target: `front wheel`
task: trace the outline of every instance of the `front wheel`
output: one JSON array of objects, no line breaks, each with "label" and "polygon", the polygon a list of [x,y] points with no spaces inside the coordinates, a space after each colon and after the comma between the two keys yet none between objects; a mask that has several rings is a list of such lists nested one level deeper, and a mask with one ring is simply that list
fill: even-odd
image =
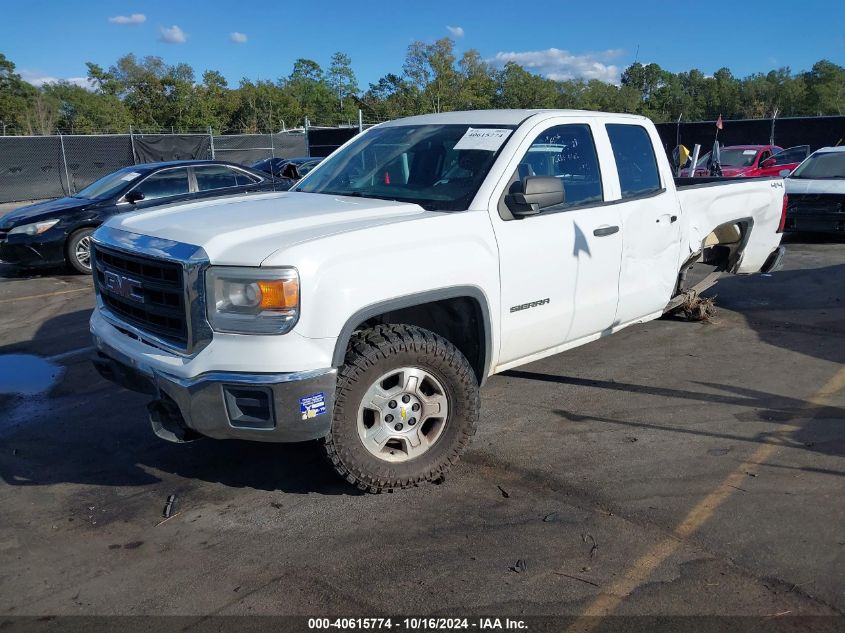
[{"label": "front wheel", "polygon": [[73,269],[80,273],[90,275],[92,271],[91,264],[91,236],[95,229],[93,228],[83,228],[72,233],[67,244],[67,258],[68,262]]},{"label": "front wheel", "polygon": [[372,492],[404,488],[440,479],[458,459],[474,433],[479,415],[479,388],[474,372],[463,354],[449,341],[427,330],[406,325],[380,325],[356,334],[350,345],[344,365],[339,372],[334,414],[329,435],[324,440],[326,454],[338,473],[361,490]]}]

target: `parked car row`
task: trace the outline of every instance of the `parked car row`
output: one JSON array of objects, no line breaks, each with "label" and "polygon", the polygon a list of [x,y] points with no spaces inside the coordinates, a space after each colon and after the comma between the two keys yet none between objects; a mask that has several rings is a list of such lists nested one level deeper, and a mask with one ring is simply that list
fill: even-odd
[{"label": "parked car row", "polygon": [[222,161],[192,160],[142,164],[130,166],[103,177],[71,196],[22,207],[0,218],[0,261],[28,268],[68,265],[80,273],[91,274],[90,236],[98,226],[114,215],[160,207],[169,204],[213,197],[236,195],[253,192],[286,190],[323,159],[299,157],[289,159],[272,158],[261,161],[250,167]]},{"label": "parked car row", "polygon": [[[810,145],[803,145],[785,149],[775,145],[739,145],[721,147],[718,151],[722,177],[757,177],[784,176],[782,172],[794,170],[810,153]],[[692,175],[696,177],[710,176],[711,151],[699,158]],[[688,167],[680,171],[680,177],[690,177],[692,169]]]}]

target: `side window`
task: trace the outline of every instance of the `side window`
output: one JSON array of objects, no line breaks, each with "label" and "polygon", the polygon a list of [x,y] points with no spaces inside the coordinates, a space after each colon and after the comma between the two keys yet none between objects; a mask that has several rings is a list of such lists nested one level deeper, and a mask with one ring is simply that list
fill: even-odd
[{"label": "side window", "polygon": [[562,206],[566,208],[603,201],[603,193],[599,165],[594,142],[589,126],[584,124],[569,124],[552,127],[538,135],[519,162],[516,186],[521,186],[521,180],[527,176],[554,176],[563,182],[565,201]]},{"label": "side window", "polygon": [[790,148],[782,152],[775,155],[776,160],[775,164],[778,165],[800,162],[804,160],[808,154],[808,150],[807,146],[801,146],[794,148]]},{"label": "side window", "polygon": [[139,191],[144,194],[144,200],[150,200],[186,194],[190,192],[189,182],[187,169],[181,168],[179,169],[168,169],[152,175],[143,181],[135,190]]},{"label": "side window", "polygon": [[194,173],[197,183],[198,191],[206,191],[238,186],[240,184],[249,184],[245,181],[239,182],[238,176],[243,173],[224,165],[209,165],[194,167]]},{"label": "side window", "polygon": [[638,125],[618,124],[607,124],[606,127],[613,151],[617,168],[623,199],[660,191],[661,187],[657,164],[652,142],[645,128]]}]

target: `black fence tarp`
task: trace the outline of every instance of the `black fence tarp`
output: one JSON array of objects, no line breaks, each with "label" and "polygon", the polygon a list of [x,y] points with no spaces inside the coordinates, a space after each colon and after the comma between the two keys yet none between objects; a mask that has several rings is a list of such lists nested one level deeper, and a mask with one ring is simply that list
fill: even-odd
[{"label": "black fence tarp", "polygon": [[64,136],[65,153],[70,181],[70,192],[77,192],[94,181],[123,167],[133,164],[130,135],[99,136]]},{"label": "black fence tarp", "polygon": [[291,157],[307,155],[305,135],[302,131],[271,134],[253,134],[214,136],[212,149],[212,137],[206,134],[178,135],[73,135],[51,136],[0,136],[0,203],[59,197],[77,192],[95,180],[120,168],[143,162],[197,158],[201,159],[214,158],[248,165],[268,157]]},{"label": "black fence tarp", "polygon": [[41,137],[0,137],[0,202],[9,201],[61,197],[67,190],[63,166],[61,138],[53,136]]},{"label": "black fence tarp", "polygon": [[211,158],[210,145],[210,137],[206,135],[145,135],[134,137],[135,163],[146,163],[179,160],[206,159]]},{"label": "black fence tarp", "polygon": [[359,133],[358,128],[341,128],[319,129],[309,128],[308,133],[309,156],[320,157],[324,157],[330,154],[336,149],[355,136]]},{"label": "black fence tarp", "polygon": [[229,161],[249,165],[261,160],[272,157],[285,158],[299,157],[307,155],[305,137],[304,133],[281,133],[279,134],[267,134],[218,136],[214,136],[214,151],[216,159]]},{"label": "black fence tarp", "polygon": [[[720,144],[727,146],[768,144],[772,138],[775,145],[785,148],[801,145],[809,145],[812,152],[822,147],[845,144],[845,116],[831,116],[829,117],[810,117],[771,119],[727,120],[723,122],[723,129],[719,131],[718,137]],[[669,123],[656,124],[666,153],[670,156],[678,141],[691,150],[696,143],[702,145],[702,154],[712,148],[716,135],[716,121],[705,122]]]}]

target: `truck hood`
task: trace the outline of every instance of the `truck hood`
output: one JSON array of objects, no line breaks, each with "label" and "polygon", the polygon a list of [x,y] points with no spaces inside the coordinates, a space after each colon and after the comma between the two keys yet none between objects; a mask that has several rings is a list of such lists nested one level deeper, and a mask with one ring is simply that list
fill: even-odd
[{"label": "truck hood", "polygon": [[108,221],[107,226],[128,232],[190,244],[202,247],[212,263],[220,265],[258,266],[273,253],[297,244],[327,236],[405,220],[430,213],[415,204],[376,199],[295,192],[284,192],[232,197],[164,207],[138,214],[125,214]]}]

